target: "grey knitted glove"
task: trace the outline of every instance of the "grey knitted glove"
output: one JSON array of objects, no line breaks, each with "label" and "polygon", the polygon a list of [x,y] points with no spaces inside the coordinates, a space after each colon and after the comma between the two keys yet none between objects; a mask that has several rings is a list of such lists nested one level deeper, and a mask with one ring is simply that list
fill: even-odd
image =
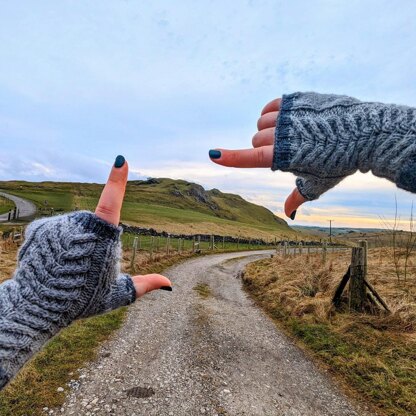
[{"label": "grey knitted glove", "polygon": [[283,96],[280,113],[277,122],[272,170],[279,170],[291,172],[298,176],[296,183],[300,193],[308,200],[315,200],[322,194],[356,171],[367,172],[371,170],[374,175],[394,181],[399,188],[416,193],[416,109],[404,106],[365,102],[345,96],[298,92],[293,94]]},{"label": "grey knitted glove", "polygon": [[135,288],[129,275],[119,275],[119,260],[121,252],[120,237],[121,229],[106,222],[89,212],[78,212],[33,222],[27,229],[26,240],[19,253],[17,270],[12,278],[0,286],[0,389],[6,384],[32,355],[40,349],[45,342],[76,319],[102,313],[135,302]]}]

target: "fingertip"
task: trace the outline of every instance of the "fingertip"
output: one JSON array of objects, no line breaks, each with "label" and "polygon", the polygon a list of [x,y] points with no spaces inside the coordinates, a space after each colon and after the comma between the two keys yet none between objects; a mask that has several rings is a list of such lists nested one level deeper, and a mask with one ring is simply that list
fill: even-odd
[{"label": "fingertip", "polygon": [[281,106],[281,101],[283,100],[280,98],[276,98],[278,99],[275,99],[266,104],[266,105],[262,110],[261,115],[263,115],[269,112],[279,111]]},{"label": "fingertip", "polygon": [[98,217],[114,225],[118,225],[120,220],[120,214],[123,202],[128,178],[128,162],[120,154],[115,160],[111,170],[106,184],[101,194],[95,213]]},{"label": "fingertip", "polygon": [[292,220],[294,220],[296,216],[297,210],[305,201],[306,203],[306,199],[302,196],[297,188],[295,188],[285,201],[284,212],[285,210],[285,215]]},{"label": "fingertip", "polygon": [[222,152],[221,154],[221,150],[217,149],[212,149],[210,150],[209,151],[209,157],[214,160],[221,158]]}]

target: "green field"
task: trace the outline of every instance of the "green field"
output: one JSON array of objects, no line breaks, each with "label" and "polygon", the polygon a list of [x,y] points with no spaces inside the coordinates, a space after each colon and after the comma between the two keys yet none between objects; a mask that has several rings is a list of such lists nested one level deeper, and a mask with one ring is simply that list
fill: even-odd
[{"label": "green field", "polygon": [[[200,234],[211,234],[271,239],[275,237],[289,237],[296,234],[283,220],[264,207],[250,203],[237,195],[223,193],[215,189],[207,191],[199,185],[182,180],[160,179],[153,179],[146,181],[129,181],[122,213],[122,221],[128,224],[154,228],[158,230],[173,233]],[[94,210],[103,186],[99,184],[47,182],[36,183],[20,181],[0,182],[0,188],[9,193],[25,198],[34,202],[38,208],[40,216],[80,209]]]},{"label": "green field", "polygon": [[14,209],[15,205],[13,202],[8,199],[3,197],[4,196],[0,196],[0,214],[3,214],[8,212],[13,209]]}]

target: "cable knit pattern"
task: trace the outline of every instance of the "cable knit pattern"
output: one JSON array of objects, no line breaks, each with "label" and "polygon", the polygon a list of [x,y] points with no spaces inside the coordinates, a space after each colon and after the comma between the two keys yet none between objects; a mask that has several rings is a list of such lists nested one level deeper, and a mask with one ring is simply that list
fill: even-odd
[{"label": "cable knit pattern", "polygon": [[364,172],[372,171],[374,175],[388,179],[396,183],[398,187],[416,193],[416,109],[404,106],[365,102],[350,97],[315,93],[297,93],[284,95],[277,123],[272,170],[279,170],[291,172],[298,176],[296,184],[301,194],[308,200],[313,200],[337,184],[347,176],[359,171]]},{"label": "cable knit pattern", "polygon": [[77,318],[87,317],[114,309],[135,302],[135,290],[131,278],[127,275],[119,274],[119,261],[121,253],[120,235],[121,229],[105,222],[89,212],[78,212],[33,222],[27,229],[25,242],[19,251],[17,268],[13,278],[0,285],[0,389],[6,384],[32,355],[40,349],[45,342]]}]

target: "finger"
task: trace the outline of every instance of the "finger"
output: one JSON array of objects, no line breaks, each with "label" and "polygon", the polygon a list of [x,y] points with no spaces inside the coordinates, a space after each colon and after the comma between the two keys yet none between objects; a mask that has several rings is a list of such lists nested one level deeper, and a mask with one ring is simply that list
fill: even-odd
[{"label": "finger", "polygon": [[277,111],[272,111],[274,112],[270,112],[263,115],[259,118],[257,123],[257,127],[259,131],[267,128],[273,127],[274,128],[276,127],[276,123],[279,112]]},{"label": "finger", "polygon": [[293,220],[294,220],[296,215],[296,211],[299,207],[301,205],[305,202],[307,201],[300,193],[298,189],[296,187],[285,201],[285,206],[284,208],[286,216],[287,216]]},{"label": "finger", "polygon": [[114,225],[118,225],[120,220],[120,215],[128,177],[128,165],[123,156],[117,156],[116,160],[110,174],[106,185],[103,190],[96,209],[95,214],[100,218]]},{"label": "finger", "polygon": [[280,98],[273,100],[267,104],[266,105],[263,109],[261,113],[261,115],[271,112],[279,111],[281,107],[281,103],[282,99]]},{"label": "finger", "polygon": [[167,290],[172,289],[172,284],[169,279],[161,275],[157,274],[150,274],[146,275],[140,275],[132,277],[133,282],[136,292],[136,298],[143,296],[145,294],[154,290],[165,288]]},{"label": "finger", "polygon": [[253,147],[256,148],[264,146],[273,145],[275,138],[275,130],[277,130],[273,127],[272,127],[265,129],[258,132],[253,136],[252,143]]},{"label": "finger", "polygon": [[266,146],[253,149],[235,150],[226,150],[220,149],[214,150],[210,150],[209,154],[212,161],[223,166],[234,167],[249,168],[266,167],[270,168],[272,166],[273,156],[273,145],[269,146]]}]

